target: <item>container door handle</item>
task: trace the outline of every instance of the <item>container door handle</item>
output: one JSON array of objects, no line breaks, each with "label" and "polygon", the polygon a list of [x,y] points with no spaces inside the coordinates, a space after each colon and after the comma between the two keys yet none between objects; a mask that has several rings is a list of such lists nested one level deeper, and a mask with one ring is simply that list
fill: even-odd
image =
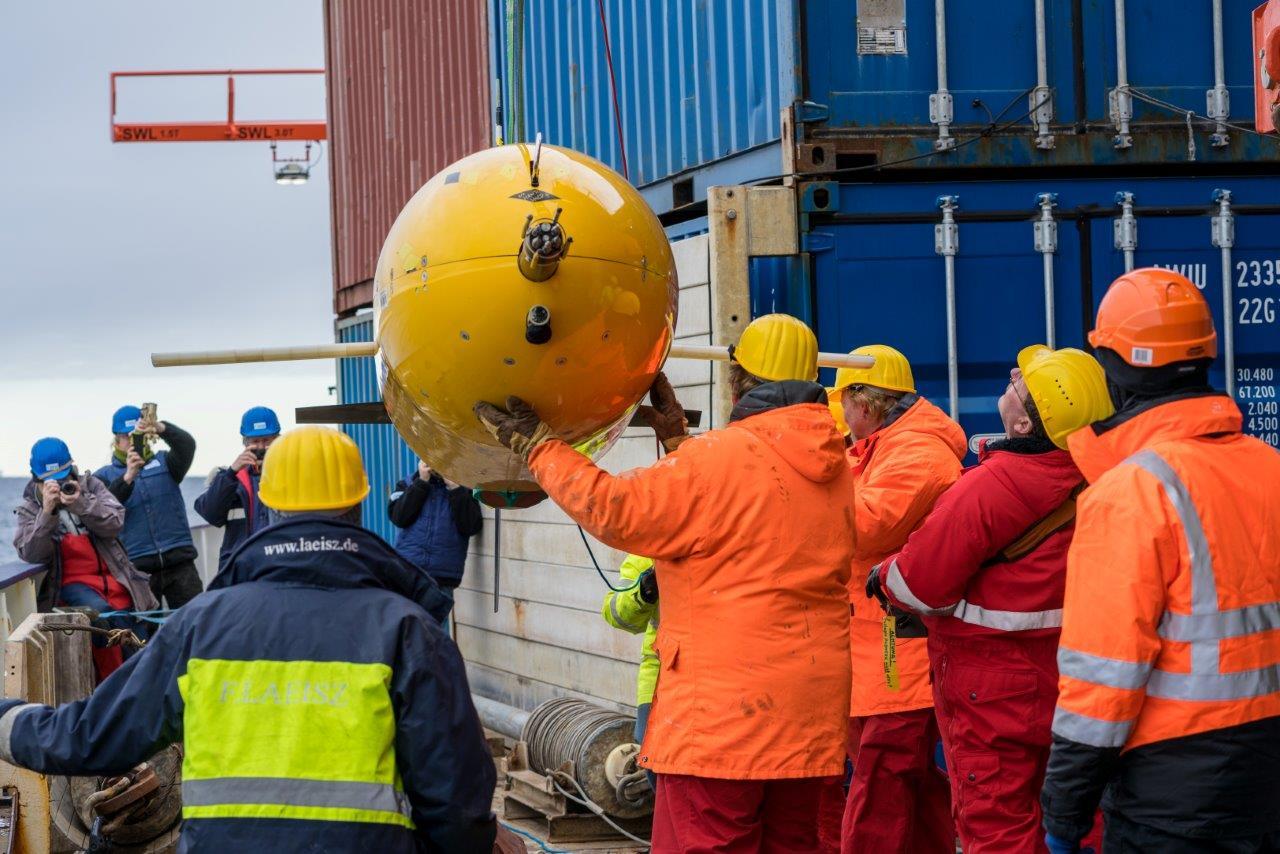
[{"label": "container door handle", "polygon": [[1054,257],[1057,249],[1058,225],[1054,217],[1053,211],[1057,204],[1057,193],[1043,193],[1036,196],[1040,211],[1040,218],[1034,222],[1034,248],[1042,255],[1046,330],[1045,338],[1046,344],[1051,349],[1055,348],[1055,302]]},{"label": "container door handle", "polygon": [[1214,189],[1211,200],[1217,204],[1217,214],[1211,218],[1211,235],[1212,245],[1220,249],[1222,281],[1222,319],[1224,364],[1227,394],[1234,400],[1235,396],[1234,306],[1233,279],[1234,214],[1231,209],[1231,190]]},{"label": "container door handle", "polygon": [[949,413],[952,419],[958,421],[959,411],[957,320],[955,274],[955,257],[959,249],[958,226],[953,215],[959,204],[959,196],[938,196],[937,205],[942,211],[941,223],[935,225],[935,253],[942,256],[944,261],[946,306]]}]

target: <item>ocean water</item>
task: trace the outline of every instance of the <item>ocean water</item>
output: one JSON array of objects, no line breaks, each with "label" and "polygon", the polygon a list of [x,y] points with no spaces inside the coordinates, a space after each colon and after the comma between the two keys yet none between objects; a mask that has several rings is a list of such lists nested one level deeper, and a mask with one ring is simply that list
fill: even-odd
[{"label": "ocean water", "polygon": [[[13,511],[21,502],[23,491],[29,478],[0,477],[0,565],[18,559],[13,543],[16,530],[16,517]],[[192,474],[185,479],[181,485],[181,490],[186,500],[189,521],[193,525],[205,524],[194,511],[194,501],[205,490],[205,478]]]}]

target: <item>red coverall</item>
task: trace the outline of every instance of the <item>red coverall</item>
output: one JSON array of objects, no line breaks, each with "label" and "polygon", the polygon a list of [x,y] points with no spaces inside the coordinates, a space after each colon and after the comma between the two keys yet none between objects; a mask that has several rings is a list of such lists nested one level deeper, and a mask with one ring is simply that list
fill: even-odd
[{"label": "red coverall", "polygon": [[978,465],[967,469],[958,482],[938,500],[926,522],[912,534],[900,553],[880,566],[883,590],[897,606],[927,616],[934,699],[951,783],[953,816],[966,854],[1045,852],[1039,797],[1049,752],[1058,678],[1056,651],[1061,625],[1067,554],[1074,528],[1074,518],[1044,537],[1029,553],[1009,561],[1001,553],[1065,502],[1083,479],[1068,453],[1041,439],[1003,439],[984,446]]}]

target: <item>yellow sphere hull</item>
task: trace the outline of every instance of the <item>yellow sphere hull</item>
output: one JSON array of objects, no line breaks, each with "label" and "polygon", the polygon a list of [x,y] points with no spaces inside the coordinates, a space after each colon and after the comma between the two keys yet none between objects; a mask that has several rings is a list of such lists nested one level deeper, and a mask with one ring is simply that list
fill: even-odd
[{"label": "yellow sphere hull", "polygon": [[[388,235],[377,265],[374,296],[380,377],[389,414],[406,441],[430,465],[455,482],[487,490],[536,490],[521,461],[495,442],[474,417],[471,409],[479,399],[502,405],[510,394],[527,400],[562,438],[594,457],[611,447],[664,361],[673,337],[679,296],[673,258],[660,223],[633,187],[608,167],[580,153],[543,145],[537,163],[537,186],[529,179],[533,147],[516,144],[480,152],[453,164],[431,179],[407,204]],[[527,221],[557,221],[572,242],[552,275],[538,282],[521,273],[518,257]],[[540,343],[527,322],[536,306],[550,315],[550,338]]]}]

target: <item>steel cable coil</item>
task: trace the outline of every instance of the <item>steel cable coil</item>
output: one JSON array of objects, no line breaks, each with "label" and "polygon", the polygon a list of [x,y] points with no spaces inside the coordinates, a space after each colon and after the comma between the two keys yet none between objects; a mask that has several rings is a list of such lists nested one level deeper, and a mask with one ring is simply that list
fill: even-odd
[{"label": "steel cable coil", "polygon": [[626,818],[647,814],[651,809],[651,803],[630,804],[619,801],[615,786],[608,781],[605,772],[605,760],[616,747],[633,741],[635,718],[573,698],[556,698],[540,705],[531,713],[522,731],[521,739],[527,746],[530,768],[541,774],[552,776],[567,763],[571,763],[574,778],[589,798],[611,815]]}]

